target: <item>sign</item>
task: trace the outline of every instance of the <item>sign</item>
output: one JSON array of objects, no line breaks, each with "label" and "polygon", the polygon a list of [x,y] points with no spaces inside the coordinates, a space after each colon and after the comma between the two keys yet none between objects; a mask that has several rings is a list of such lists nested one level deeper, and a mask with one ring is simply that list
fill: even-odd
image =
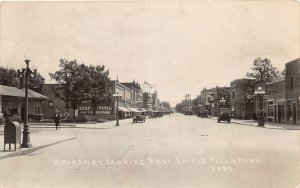
[{"label": "sign", "polygon": [[[78,109],[78,114],[81,115],[85,115],[90,116],[94,114],[94,108],[91,104],[91,101],[87,100],[83,102],[82,103]],[[112,106],[103,105],[99,105],[96,107],[95,114],[96,116],[107,115],[113,115],[113,110]]]}]

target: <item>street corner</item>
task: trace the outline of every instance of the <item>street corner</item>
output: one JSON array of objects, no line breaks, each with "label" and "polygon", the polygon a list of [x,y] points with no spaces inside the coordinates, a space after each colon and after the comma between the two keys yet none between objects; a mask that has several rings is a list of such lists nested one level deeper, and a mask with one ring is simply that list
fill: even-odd
[{"label": "street corner", "polygon": [[[37,143],[33,144],[33,146],[29,148],[21,148],[21,145],[17,144],[16,145],[12,144],[11,150],[7,150],[7,148],[9,144],[6,144],[6,149],[4,152],[4,147],[3,145],[0,149],[0,160],[12,157],[26,155],[28,154],[44,148],[48,147],[68,141],[75,139],[77,139],[77,137],[59,137],[61,138],[53,137],[55,138],[51,140],[49,139],[45,139],[41,142],[43,143]],[[16,150],[13,149],[16,147]]]}]

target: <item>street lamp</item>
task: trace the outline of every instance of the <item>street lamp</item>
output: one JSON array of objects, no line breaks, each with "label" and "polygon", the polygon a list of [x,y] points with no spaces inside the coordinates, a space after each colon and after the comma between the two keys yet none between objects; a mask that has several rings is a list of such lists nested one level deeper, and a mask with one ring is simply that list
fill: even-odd
[{"label": "street lamp", "polygon": [[260,87],[258,87],[257,91],[254,92],[254,95],[257,97],[258,101],[259,112],[258,115],[258,126],[264,126],[265,122],[264,121],[263,103],[263,97],[265,96],[266,92]]},{"label": "street lamp", "polygon": [[116,126],[119,126],[119,122],[118,107],[118,102],[120,98],[121,100],[121,95],[118,93],[114,93],[116,94],[113,94],[114,99],[117,101],[117,106],[115,110],[116,118]]},{"label": "street lamp", "polygon": [[219,102],[224,105],[226,103],[226,99],[223,98],[225,97],[222,97]]},{"label": "street lamp", "polygon": [[23,77],[24,79],[25,77],[25,112],[23,134],[23,138],[21,146],[23,148],[28,148],[32,147],[31,143],[30,142],[30,134],[28,120],[28,77],[31,76],[35,77],[37,72],[37,71],[35,68],[33,72],[29,67],[29,64],[30,60],[25,58],[26,68],[22,68],[22,70],[17,70],[18,74],[18,77],[22,78],[21,80],[23,81]]}]

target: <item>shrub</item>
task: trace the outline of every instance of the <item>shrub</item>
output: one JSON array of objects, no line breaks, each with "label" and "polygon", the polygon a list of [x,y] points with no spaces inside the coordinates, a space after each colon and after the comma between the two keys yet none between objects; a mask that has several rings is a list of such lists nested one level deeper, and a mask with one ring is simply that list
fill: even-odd
[{"label": "shrub", "polygon": [[11,117],[7,117],[5,122],[11,122],[15,121],[21,123],[22,121],[21,120],[21,116],[19,115],[14,115]]},{"label": "shrub", "polygon": [[43,114],[29,114],[28,117],[31,121],[39,121],[43,119]]},{"label": "shrub", "polygon": [[5,124],[5,118],[4,117],[0,117],[0,123],[1,125]]}]

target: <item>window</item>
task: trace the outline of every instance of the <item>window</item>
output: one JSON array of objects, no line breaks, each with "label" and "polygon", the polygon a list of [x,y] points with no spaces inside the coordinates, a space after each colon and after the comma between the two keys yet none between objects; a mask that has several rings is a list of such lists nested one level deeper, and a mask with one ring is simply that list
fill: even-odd
[{"label": "window", "polygon": [[232,99],[235,99],[235,91],[232,91]]},{"label": "window", "polygon": [[298,96],[298,101],[297,99],[298,105],[298,120],[300,120],[300,96]]},{"label": "window", "polygon": [[49,101],[48,104],[48,108],[53,108],[53,101]]},{"label": "window", "polygon": [[294,89],[293,88],[293,77],[290,77],[290,90]]},{"label": "window", "polygon": [[39,102],[35,103],[35,114],[41,114],[41,107]]}]

